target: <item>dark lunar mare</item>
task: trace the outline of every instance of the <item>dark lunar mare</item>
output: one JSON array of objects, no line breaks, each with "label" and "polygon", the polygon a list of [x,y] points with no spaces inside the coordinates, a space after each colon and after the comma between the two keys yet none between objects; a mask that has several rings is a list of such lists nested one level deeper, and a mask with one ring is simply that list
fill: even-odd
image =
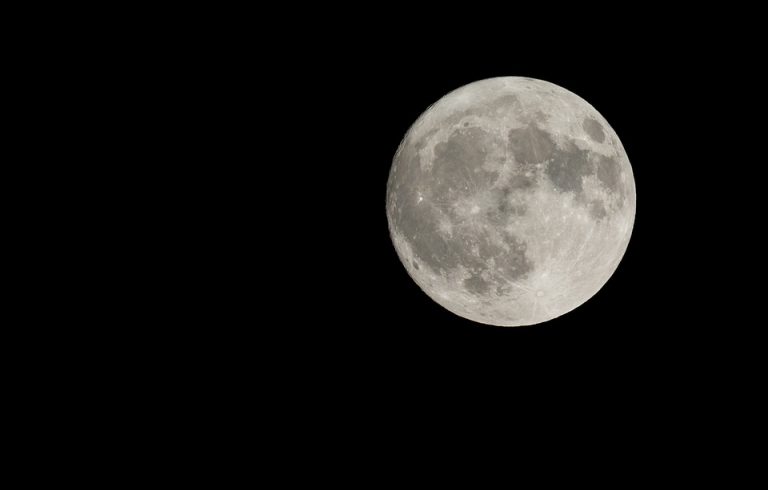
[{"label": "dark lunar mare", "polygon": [[[584,202],[583,189],[583,177],[595,174],[609,192],[619,193],[623,201],[623,190],[620,185],[621,170],[616,159],[585,150],[578,147],[573,139],[567,137],[563,148],[557,145],[549,133],[534,123],[508,131],[508,146],[521,170],[511,178],[510,186],[516,188],[525,188],[534,184],[533,177],[526,177],[523,172],[537,172],[537,165],[544,165],[544,172],[556,189],[562,192],[572,192],[577,201]],[[593,216],[604,214],[597,210]],[[592,119],[588,119],[596,124],[599,124]]]},{"label": "dark lunar mare", "polygon": [[[488,156],[488,145],[494,144],[492,136],[480,128],[469,127],[455,130],[446,141],[436,144],[432,170],[427,174],[421,172],[417,148],[425,146],[423,142],[406,141],[398,157],[398,172],[390,182],[390,194],[395,204],[392,211],[395,228],[405,236],[418,260],[436,272],[450,272],[463,265],[471,274],[464,287],[477,294],[486,294],[492,287],[480,274],[488,268],[487,259],[494,258],[499,273],[508,279],[519,280],[534,268],[527,256],[525,243],[513,235],[505,234],[503,238],[507,247],[494,243],[486,231],[463,224],[450,205],[459,199],[471,196],[480,189],[489,189],[499,174],[481,168]],[[504,198],[513,191],[513,185],[499,191],[500,197],[495,219],[503,223],[506,214],[525,214],[525,207],[509,205]],[[453,232],[449,236],[439,229],[441,211],[453,224]],[[533,182],[525,182],[522,186],[529,187]],[[473,248],[479,251],[477,255],[472,253]]]},{"label": "dark lunar mare", "polygon": [[590,117],[586,117],[583,122],[583,127],[588,136],[595,141],[599,143],[603,143],[605,139],[605,135],[602,127],[599,122],[594,119]]}]

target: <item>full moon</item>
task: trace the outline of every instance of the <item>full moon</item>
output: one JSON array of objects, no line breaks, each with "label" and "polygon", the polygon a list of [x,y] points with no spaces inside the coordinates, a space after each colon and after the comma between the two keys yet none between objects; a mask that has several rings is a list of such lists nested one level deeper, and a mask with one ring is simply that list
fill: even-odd
[{"label": "full moon", "polygon": [[612,126],[587,102],[568,90],[545,81],[519,77],[502,77],[473,82],[448,94],[426,110],[409,129],[395,154],[387,186],[386,209],[391,240],[408,274],[429,297],[453,313],[476,322],[500,326],[532,325],[554,319],[580,306],[599,291],[615,271],[629,243],[635,216],[636,196],[633,172],[624,149]]}]

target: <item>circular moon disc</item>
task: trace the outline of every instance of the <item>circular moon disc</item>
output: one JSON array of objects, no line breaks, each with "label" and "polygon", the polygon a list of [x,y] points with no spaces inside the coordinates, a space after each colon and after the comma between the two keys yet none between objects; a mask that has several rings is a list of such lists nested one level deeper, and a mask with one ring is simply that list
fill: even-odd
[{"label": "circular moon disc", "polygon": [[391,239],[408,273],[426,294],[451,312],[477,322],[501,326],[521,326],[544,322],[569,312],[591,298],[614,273],[628,245],[634,221],[636,198],[632,169],[621,142],[606,120],[586,101],[557,85],[529,78],[505,77],[477,81],[451,92],[425,111],[407,132],[394,158],[387,187],[387,214]]}]

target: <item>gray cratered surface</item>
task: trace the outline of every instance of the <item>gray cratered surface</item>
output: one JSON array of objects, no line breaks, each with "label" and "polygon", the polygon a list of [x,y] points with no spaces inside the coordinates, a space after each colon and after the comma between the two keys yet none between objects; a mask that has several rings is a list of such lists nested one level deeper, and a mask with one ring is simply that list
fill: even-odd
[{"label": "gray cratered surface", "polygon": [[387,189],[387,212],[390,234],[398,254],[411,277],[433,300],[458,315],[485,324],[512,326],[536,324],[559,316],[583,304],[605,284],[617,267],[628,245],[635,216],[635,186],[631,166],[619,139],[605,119],[586,101],[557,85],[529,78],[507,77],[477,81],[449,93],[424,112],[407,133],[394,158]]}]

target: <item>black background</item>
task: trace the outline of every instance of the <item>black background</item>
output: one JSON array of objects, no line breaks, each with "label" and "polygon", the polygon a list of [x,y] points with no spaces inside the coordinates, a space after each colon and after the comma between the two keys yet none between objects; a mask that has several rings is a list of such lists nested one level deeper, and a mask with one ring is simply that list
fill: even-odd
[{"label": "black background", "polygon": [[[35,381],[25,385],[51,398],[39,404],[42,421],[69,407],[96,426],[100,436],[114,442],[113,426],[136,431],[142,450],[158,449],[162,465],[176,449],[157,441],[165,437],[193,452],[237,453],[231,460],[257,462],[262,453],[286,464],[280,478],[363,471],[376,478],[402,466],[401,456],[420,466],[432,453],[418,443],[452,443],[464,435],[488,436],[490,443],[460,444],[453,454],[500,453],[519,444],[521,434],[535,436],[522,448],[545,465],[563,445],[571,458],[598,444],[608,455],[589,462],[601,472],[625,457],[618,445],[651,447],[628,476],[644,473],[648,453],[671,467],[698,446],[728,451],[751,444],[710,444],[717,436],[754,432],[744,421],[763,391],[761,318],[751,312],[761,305],[762,203],[763,57],[747,12],[730,17],[718,10],[705,19],[702,5],[675,17],[668,9],[637,20],[644,7],[555,23],[555,4],[536,16],[463,4],[441,8],[455,19],[415,18],[413,8],[396,11],[397,21],[378,18],[382,12],[293,5],[282,20],[267,12],[210,14],[205,6],[189,21],[178,8],[165,18],[141,14],[158,25],[158,39],[148,36],[140,22],[118,33],[124,52],[87,31],[81,47],[45,41],[45,50],[62,49],[62,66],[50,67],[38,92],[68,101],[68,109],[52,111],[78,138],[63,138],[94,149],[97,172],[82,170],[82,186],[112,196],[119,183],[129,189],[116,197],[126,209],[127,225],[103,199],[64,184],[63,203],[82,197],[85,209],[104,209],[85,241],[65,220],[65,229],[46,238],[40,258],[58,254],[71,272],[29,277],[54,291],[73,294],[61,308],[41,298],[25,312],[49,311],[55,318],[31,329],[34,350],[47,341],[59,356],[43,368],[43,379],[61,379],[59,397]],[[585,98],[611,123],[627,151],[637,185],[637,214],[629,247],[615,274],[594,297],[570,313],[540,325],[510,328],[482,325],[457,317],[436,304],[408,277],[389,238],[385,209],[386,185],[393,155],[410,125],[431,104],[453,89],[482,78],[516,75],[549,80]],[[56,154],[45,161],[69,175],[79,154],[41,138]],[[83,56],[88,75],[69,60],[102,45],[103,53]],[[84,277],[78,256],[99,270]],[[83,130],[71,121],[84,115],[94,130]],[[13,373],[36,363],[35,356],[25,356]],[[90,98],[98,110],[84,113],[80,101]],[[94,294],[73,287],[84,279]],[[111,32],[110,20],[101,18],[98,27]],[[64,424],[79,430],[78,422],[65,415]],[[104,234],[105,223],[118,228],[114,236]],[[94,401],[84,404],[77,385]],[[57,118],[30,112],[49,124]],[[45,207],[62,212],[56,199]],[[92,318],[95,329],[79,325]]]}]

